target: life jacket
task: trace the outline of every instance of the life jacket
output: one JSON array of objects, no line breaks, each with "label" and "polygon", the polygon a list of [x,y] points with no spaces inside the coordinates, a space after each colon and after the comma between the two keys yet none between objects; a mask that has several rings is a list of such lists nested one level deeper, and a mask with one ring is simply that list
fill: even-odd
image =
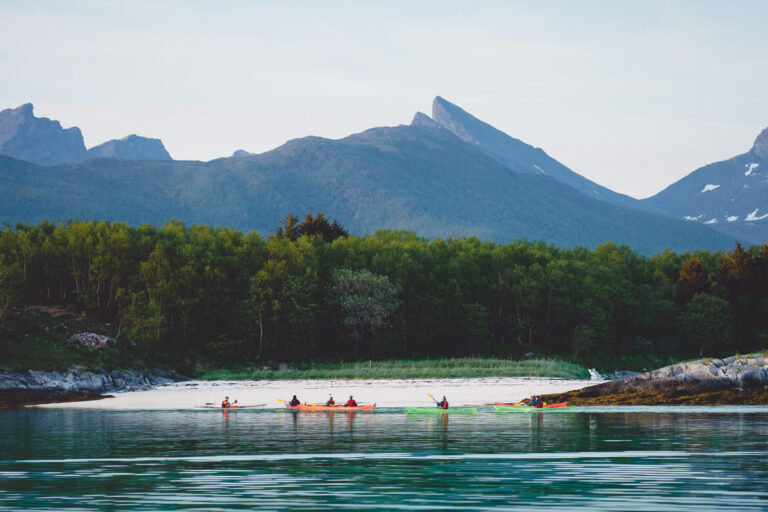
[{"label": "life jacket", "polygon": [[325,405],[328,406],[335,406],[335,401],[331,400],[330,400],[328,401],[327,401]]},{"label": "life jacket", "polygon": [[448,409],[449,407],[448,401],[447,400],[443,400],[441,405],[440,408],[443,409]]},{"label": "life jacket", "polygon": [[289,403],[290,406],[295,406],[293,407],[300,405],[300,401],[297,399],[292,399]]},{"label": "life jacket", "polygon": [[345,407],[357,407],[357,404],[355,400],[349,400],[345,403]]},{"label": "life jacket", "polygon": [[223,407],[221,408],[226,408],[230,406],[230,402],[227,400],[223,400],[221,406]]}]

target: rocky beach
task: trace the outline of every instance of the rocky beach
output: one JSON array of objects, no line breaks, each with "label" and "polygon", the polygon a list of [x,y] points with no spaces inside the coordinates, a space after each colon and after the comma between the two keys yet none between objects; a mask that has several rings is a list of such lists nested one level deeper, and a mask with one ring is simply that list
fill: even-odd
[{"label": "rocky beach", "polygon": [[757,405],[768,404],[768,353],[754,353],[746,355],[736,355],[722,359],[706,358],[672,365],[648,372],[602,383],[563,393],[542,396],[543,400],[551,403],[567,401],[572,405]]},{"label": "rocky beach", "polygon": [[0,372],[0,408],[10,408],[33,404],[103,399],[105,394],[110,392],[147,390],[158,386],[186,380],[185,377],[158,369],[146,370],[91,370],[81,367],[73,367],[64,372],[27,370],[22,372],[8,371]]}]

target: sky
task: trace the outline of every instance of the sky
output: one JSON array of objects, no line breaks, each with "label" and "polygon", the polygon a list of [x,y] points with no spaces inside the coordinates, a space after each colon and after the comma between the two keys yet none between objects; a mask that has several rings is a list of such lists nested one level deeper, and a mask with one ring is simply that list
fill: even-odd
[{"label": "sky", "polygon": [[430,112],[433,97],[441,96],[514,137],[538,147],[582,175],[616,191],[640,198],[650,196],[701,166],[746,152],[768,122],[768,1],[578,1],[517,2],[391,1],[387,2],[259,1],[0,1],[0,109],[33,102],[36,115],[81,128],[87,147],[132,133],[161,139],[174,159],[207,160],[230,155],[238,148],[260,153],[307,134],[337,139],[372,127],[408,124],[416,111]]}]

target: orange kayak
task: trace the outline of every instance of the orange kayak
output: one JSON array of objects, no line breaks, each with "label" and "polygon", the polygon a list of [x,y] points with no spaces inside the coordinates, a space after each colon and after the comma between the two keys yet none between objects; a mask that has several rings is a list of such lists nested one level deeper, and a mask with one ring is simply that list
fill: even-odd
[{"label": "orange kayak", "polygon": [[347,411],[370,410],[375,408],[377,404],[372,404],[353,407],[337,406],[309,405],[303,404],[296,406],[291,406],[287,403],[285,408],[303,411],[336,411],[343,412]]},{"label": "orange kayak", "polygon": [[[564,403],[550,404],[544,405],[540,408],[554,408],[567,407],[569,402],[562,402]],[[500,406],[527,406],[527,404],[519,403],[507,403],[495,402],[495,405]]]}]

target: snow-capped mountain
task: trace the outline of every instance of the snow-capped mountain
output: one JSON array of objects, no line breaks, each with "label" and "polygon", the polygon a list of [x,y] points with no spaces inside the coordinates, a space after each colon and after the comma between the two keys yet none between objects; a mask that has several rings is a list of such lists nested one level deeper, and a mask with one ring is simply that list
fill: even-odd
[{"label": "snow-capped mountain", "polygon": [[760,243],[768,239],[768,127],[757,138],[752,148],[747,152],[724,161],[713,163],[698,169],[654,196],[645,200],[647,204],[663,212],[688,221],[706,224],[733,237],[754,243]]}]

